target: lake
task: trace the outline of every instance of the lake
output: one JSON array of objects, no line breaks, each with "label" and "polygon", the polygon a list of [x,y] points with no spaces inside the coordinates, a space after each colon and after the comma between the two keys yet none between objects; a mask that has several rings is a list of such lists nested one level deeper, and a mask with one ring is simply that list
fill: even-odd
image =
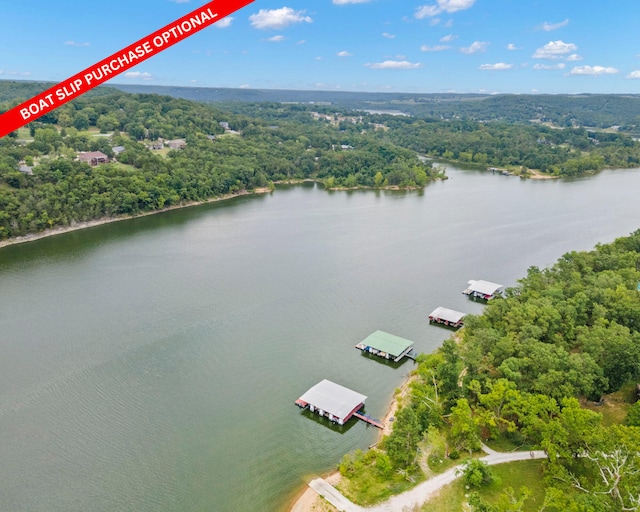
[{"label": "lake", "polygon": [[608,171],[575,181],[529,180],[449,167],[447,181],[433,183],[420,192],[327,192],[313,184],[277,188],[273,194],[245,197],[96,227],[0,249],[0,511],[99,511],[174,512],[283,510],[309,477],[334,468],[344,453],[370,445],[378,435],[374,427],[353,421],[340,430],[304,414],[293,401],[324,377],[368,396],[366,412],[382,418],[394,392],[414,366],[410,360],[394,368],[365,356],[353,346],[378,328],[415,341],[417,351],[433,352],[450,332],[428,324],[427,314],[439,305],[471,313],[481,313],[483,306],[461,294],[470,279],[483,279],[513,286],[531,265],[547,266],[569,250],[586,250],[640,228],[639,170]]}]

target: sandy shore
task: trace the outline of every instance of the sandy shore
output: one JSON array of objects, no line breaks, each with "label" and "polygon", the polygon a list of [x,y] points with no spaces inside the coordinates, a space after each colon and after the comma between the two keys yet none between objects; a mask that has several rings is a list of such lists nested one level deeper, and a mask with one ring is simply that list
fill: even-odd
[{"label": "sandy shore", "polygon": [[528,170],[529,174],[527,177],[529,179],[555,179],[559,178],[559,176],[555,176],[543,173],[539,171],[531,169]]},{"label": "sandy shore", "polygon": [[252,191],[242,191],[238,193],[221,196],[202,201],[185,203],[168,207],[163,209],[146,212],[135,215],[130,215],[104,218],[83,222],[76,223],[69,225],[47,230],[40,232],[12,238],[0,241],[0,248],[11,245],[29,242],[52,236],[115,222],[132,219],[165,212],[199,205],[221,201],[241,196],[266,193],[272,191],[268,188],[258,188]]},{"label": "sandy shore", "polygon": [[[337,510],[333,506],[319,496],[316,491],[306,485],[303,491],[297,497],[288,510],[288,512],[334,512]],[[406,395],[409,389],[409,386],[414,377],[410,376],[402,385],[399,392],[395,393],[387,409],[387,411],[382,421],[385,429],[379,430],[377,440],[371,447],[376,445],[387,435],[392,431],[393,423],[392,417],[394,418],[398,409],[399,404]],[[341,476],[337,470],[323,478],[334,487],[340,482]]]}]

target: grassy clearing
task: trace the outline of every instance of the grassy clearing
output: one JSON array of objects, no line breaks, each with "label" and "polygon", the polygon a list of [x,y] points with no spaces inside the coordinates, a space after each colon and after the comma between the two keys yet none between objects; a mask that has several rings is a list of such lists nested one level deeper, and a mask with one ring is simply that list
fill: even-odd
[{"label": "grassy clearing", "polygon": [[338,490],[354,503],[364,506],[369,506],[384,501],[389,498],[412,488],[420,482],[420,479],[413,482],[408,481],[402,475],[398,474],[386,479],[378,479],[369,473],[358,476],[356,479],[343,479],[338,486]]},{"label": "grassy clearing", "polygon": [[360,505],[367,506],[383,501],[392,496],[403,492],[413,487],[424,480],[424,476],[418,471],[409,476],[398,471],[394,471],[388,457],[384,453],[374,449],[366,452],[357,449],[353,454],[345,455],[339,467],[342,478],[337,487],[348,499]]},{"label": "grassy clearing", "polygon": [[603,418],[603,426],[609,426],[624,423],[629,407],[634,403],[635,397],[635,382],[629,382],[623,386],[620,390],[614,393],[604,396],[605,402],[601,405],[597,405],[593,402],[588,402],[584,407],[594,412],[602,414]]},{"label": "grassy clearing", "polygon": [[[492,470],[499,480],[489,486],[478,491],[482,498],[491,504],[496,504],[506,488],[511,487],[517,495],[521,487],[526,486],[532,493],[526,502],[523,511],[532,512],[539,510],[545,495],[541,461],[523,461],[493,466]],[[421,510],[425,512],[458,512],[471,509],[466,503],[466,496],[470,491],[466,489],[462,480],[458,480],[442,489],[439,494],[424,504]]]}]

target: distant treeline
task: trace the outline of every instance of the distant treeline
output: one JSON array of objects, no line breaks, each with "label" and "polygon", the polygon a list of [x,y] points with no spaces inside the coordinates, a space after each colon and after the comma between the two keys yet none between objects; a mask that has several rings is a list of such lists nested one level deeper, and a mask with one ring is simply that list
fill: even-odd
[{"label": "distant treeline", "polygon": [[[583,94],[575,95],[509,94],[489,95],[483,94],[421,93],[371,93],[367,92],[213,88],[112,84],[93,90],[90,94],[104,94],[117,89],[131,93],[168,95],[173,97],[208,103],[269,103],[330,104],[333,109],[346,110],[399,110],[416,117],[434,117],[442,119],[469,119],[479,121],[497,121],[527,123],[531,121],[548,122],[560,127],[608,128],[616,125],[621,131],[640,133],[640,94]],[[0,102],[20,98],[25,100],[47,88],[42,83],[21,81],[0,81]]]},{"label": "distant treeline", "polygon": [[495,95],[436,93],[430,94],[408,93],[378,93],[335,91],[302,91],[154,86],[140,85],[112,85],[127,92],[163,94],[203,102],[269,102],[330,103],[333,108],[352,110],[399,110],[417,117],[435,117],[443,119],[470,119],[480,121],[529,122],[533,120],[552,123],[561,127],[580,127],[605,128],[617,126],[623,131],[640,133],[640,95],[628,94],[587,94],[573,95],[505,94]]},{"label": "distant treeline", "polygon": [[[496,121],[492,122],[481,122],[468,119],[443,120],[435,117],[418,118],[385,114],[369,114],[365,112],[350,113],[352,119],[357,115],[360,122],[354,123],[347,119],[340,121],[338,125],[341,131],[348,134],[372,130],[377,126],[383,125],[385,129],[375,131],[376,138],[437,158],[487,166],[507,168],[525,174],[529,168],[556,176],[574,176],[607,168],[624,168],[640,166],[640,144],[628,135],[614,131],[600,131],[581,128],[553,128],[540,124],[509,123]],[[301,123],[315,123],[309,112],[316,111],[339,120],[345,117],[334,114],[332,107],[313,105],[283,105],[276,103],[236,103],[229,105],[220,105],[220,108],[275,121],[284,118],[291,118]]]}]

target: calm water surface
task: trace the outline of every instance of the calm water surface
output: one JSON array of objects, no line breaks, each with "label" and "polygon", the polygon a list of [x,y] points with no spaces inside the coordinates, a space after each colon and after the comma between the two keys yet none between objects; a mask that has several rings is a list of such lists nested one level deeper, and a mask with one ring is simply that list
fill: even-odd
[{"label": "calm water surface", "polygon": [[576,181],[528,181],[478,172],[449,169],[450,180],[432,184],[422,192],[326,192],[313,186],[279,188],[272,195],[244,198],[89,229],[0,250],[0,511],[99,511],[174,512],[282,510],[310,475],[332,469],[344,453],[371,443],[377,435],[373,428],[355,422],[340,431],[305,416],[292,402],[324,377],[368,395],[367,412],[382,417],[394,390],[414,366],[409,360],[396,369],[365,357],[353,346],[377,328],[414,340],[419,351],[432,352],[449,332],[427,324],[426,315],[438,305],[478,314],[483,309],[461,294],[468,279],[485,279],[513,286],[531,265],[548,266],[566,251],[588,249],[598,242],[608,242],[640,227],[640,171],[611,171]]}]

